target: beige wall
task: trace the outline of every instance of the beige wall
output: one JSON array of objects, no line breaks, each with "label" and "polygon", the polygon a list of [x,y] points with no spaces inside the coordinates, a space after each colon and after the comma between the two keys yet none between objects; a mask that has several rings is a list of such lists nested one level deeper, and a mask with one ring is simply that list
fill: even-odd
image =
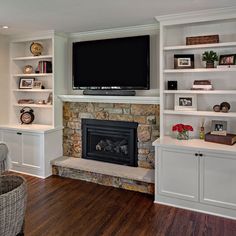
[{"label": "beige wall", "polygon": [[9,77],[9,41],[7,37],[2,35],[0,35],[0,124],[8,123],[9,111],[9,103],[10,97],[9,82],[10,78]]}]

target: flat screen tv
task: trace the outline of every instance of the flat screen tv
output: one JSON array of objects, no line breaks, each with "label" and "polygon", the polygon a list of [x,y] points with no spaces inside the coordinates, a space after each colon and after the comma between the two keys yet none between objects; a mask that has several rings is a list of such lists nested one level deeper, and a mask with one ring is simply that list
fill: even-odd
[{"label": "flat screen tv", "polygon": [[150,38],[148,34],[144,36],[140,36],[120,38],[100,40],[77,42],[73,43],[73,89],[111,89],[132,90],[149,89],[150,79],[150,67],[149,63],[150,59]]}]

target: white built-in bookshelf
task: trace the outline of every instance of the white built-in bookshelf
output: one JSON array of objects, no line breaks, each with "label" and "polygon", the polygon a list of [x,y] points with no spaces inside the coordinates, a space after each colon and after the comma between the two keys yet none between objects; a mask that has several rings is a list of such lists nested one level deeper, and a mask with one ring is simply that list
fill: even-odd
[{"label": "white built-in bookshelf", "polygon": [[[225,120],[228,124],[228,132],[236,133],[236,105],[236,84],[235,80],[236,76],[236,68],[216,68],[217,64],[211,69],[205,68],[205,63],[201,59],[203,52],[213,50],[219,55],[232,54],[236,54],[236,20],[228,19],[219,19],[215,20],[209,19],[199,21],[199,22],[188,20],[184,22],[177,16],[176,21],[166,21],[160,18],[165,23],[161,24],[160,34],[161,36],[160,52],[161,56],[160,61],[160,71],[161,115],[160,130],[161,128],[161,137],[168,136],[174,136],[171,129],[172,126],[177,123],[183,123],[183,119],[187,123],[193,126],[195,131],[192,133],[192,137],[197,138],[199,137],[200,126],[203,119],[205,120],[205,127],[207,133],[210,130],[211,120]],[[188,94],[197,96],[197,111],[177,111],[174,109],[175,103],[175,94],[182,95]],[[174,69],[174,54],[194,54],[194,68],[190,69]],[[212,44],[185,45],[186,37],[205,35],[216,35],[217,33],[221,42]],[[194,80],[211,80],[214,90],[191,90],[192,85]],[[213,111],[213,106],[225,102],[230,103],[232,109],[227,113],[217,113]],[[167,90],[167,81],[172,81],[174,80],[178,82],[178,90]],[[183,118],[187,115],[187,119]]]},{"label": "white built-in bookshelf", "polygon": [[[47,127],[52,129],[58,126],[62,126],[62,106],[61,102],[57,97],[58,94],[65,93],[66,89],[66,58],[65,54],[67,47],[67,37],[59,36],[52,32],[44,32],[41,34],[24,36],[20,35],[13,37],[10,43],[10,92],[11,96],[10,103],[10,117],[9,124],[14,125],[19,125],[20,129],[20,110],[25,106],[31,107],[34,111],[35,119],[31,128],[43,126],[43,128]],[[33,78],[37,81],[41,81],[44,89],[20,89],[19,84],[21,78]],[[52,73],[36,73],[37,68],[40,61],[50,61],[52,64]],[[41,56],[35,56],[30,52],[30,45],[34,42],[40,43],[43,47],[43,50]],[[30,64],[33,68],[32,73],[28,74],[23,73],[23,67]],[[31,99],[36,102],[33,104],[20,104],[17,102],[21,99]],[[50,94],[52,94],[52,104],[47,103]],[[46,104],[38,104],[36,103],[41,100],[45,100]]]},{"label": "white built-in bookshelf", "polygon": [[[236,67],[217,68],[217,62],[214,69],[207,69],[201,58],[205,51],[214,51],[219,55],[236,54],[236,8],[227,8],[194,12],[156,17],[160,25],[160,138],[153,143],[155,147],[155,202],[215,214],[232,218],[236,218],[236,192],[234,186],[236,179],[236,144],[231,146],[205,141],[199,138],[200,128],[204,119],[205,134],[210,131],[212,120],[227,121],[227,133],[236,134]],[[174,54],[194,54],[194,68],[188,69],[174,69]],[[195,131],[190,133],[191,138],[187,140],[176,140],[176,134],[172,130],[172,126],[179,123],[192,125]],[[219,35],[219,43],[191,45],[186,45],[186,37],[201,36]],[[193,96],[197,102],[195,110],[180,109],[176,105],[180,96]],[[213,86],[213,90],[191,90],[194,80],[210,80]],[[223,102],[228,102],[232,108],[226,113],[213,111],[213,106]],[[168,90],[167,81],[177,81],[178,90]]]}]

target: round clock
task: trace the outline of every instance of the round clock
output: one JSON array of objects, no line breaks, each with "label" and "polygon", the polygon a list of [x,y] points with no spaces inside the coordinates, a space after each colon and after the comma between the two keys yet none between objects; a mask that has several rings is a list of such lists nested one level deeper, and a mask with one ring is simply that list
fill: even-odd
[{"label": "round clock", "polygon": [[43,46],[39,43],[33,42],[30,46],[30,50],[33,55],[36,56],[40,56],[43,50]]},{"label": "round clock", "polygon": [[34,113],[33,109],[32,109],[29,107],[23,107],[20,111],[21,115],[20,118],[22,124],[31,124],[34,120],[34,116],[33,111]]}]

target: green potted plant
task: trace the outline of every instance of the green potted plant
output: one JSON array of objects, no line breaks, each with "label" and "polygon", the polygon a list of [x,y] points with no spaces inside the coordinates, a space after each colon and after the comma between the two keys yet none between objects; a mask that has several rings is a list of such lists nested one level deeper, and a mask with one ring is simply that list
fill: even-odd
[{"label": "green potted plant", "polygon": [[217,61],[218,61],[218,57],[216,52],[212,51],[205,51],[202,55],[202,60],[205,61],[206,61],[206,68],[214,68],[214,62]]}]

